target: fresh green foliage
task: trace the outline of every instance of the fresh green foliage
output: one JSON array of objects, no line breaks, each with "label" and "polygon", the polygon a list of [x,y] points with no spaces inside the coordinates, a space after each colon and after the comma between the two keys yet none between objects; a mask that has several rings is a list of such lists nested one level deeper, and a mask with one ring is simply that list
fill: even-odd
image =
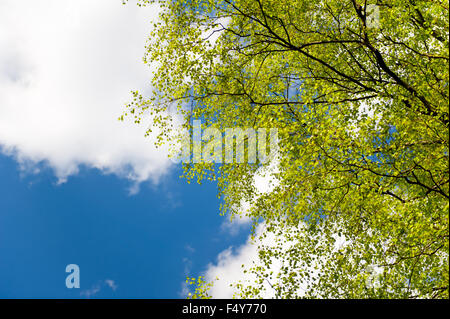
[{"label": "fresh green foliage", "polygon": [[[245,214],[266,223],[265,234],[273,233],[277,239],[275,245],[259,247],[262,266],[245,265],[261,279],[250,285],[235,283],[241,297],[260,297],[265,281],[270,281],[276,297],[373,298],[448,298],[449,294],[449,16],[447,1],[394,0],[384,1],[341,0],[314,1],[294,0],[199,0],[163,1],[140,1],[142,5],[158,4],[162,12],[151,33],[144,60],[156,69],[153,79],[154,96],[143,97],[137,91],[126,112],[138,122],[142,116],[154,116],[154,126],[160,130],[159,143],[167,143],[176,148],[180,135],[173,134],[175,110],[181,117],[183,126],[189,130],[193,119],[202,119],[205,125],[222,129],[226,127],[277,128],[279,139],[278,185],[272,192],[255,198],[254,173],[262,164],[224,164],[219,166],[210,163],[184,164],[184,177],[188,180],[210,178],[218,181],[220,195],[224,200],[222,213]],[[382,269],[375,285],[367,285],[368,266]],[[284,261],[280,273],[270,275],[272,258]],[[372,22],[367,9],[376,3],[380,20]],[[202,280],[196,297],[209,296]],[[243,212],[241,208],[242,201],[252,202],[251,210]],[[337,238],[345,239],[345,244],[336,246]]]}]

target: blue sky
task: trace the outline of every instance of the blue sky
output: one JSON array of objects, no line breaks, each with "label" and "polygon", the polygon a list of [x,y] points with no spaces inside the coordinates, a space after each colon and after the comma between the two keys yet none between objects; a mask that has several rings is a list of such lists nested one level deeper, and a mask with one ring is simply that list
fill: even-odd
[{"label": "blue sky", "polygon": [[[149,184],[143,185],[138,194],[130,196],[127,190],[128,182],[112,175],[105,175],[94,169],[82,168],[80,173],[59,186],[51,169],[44,169],[37,175],[21,175],[15,160],[0,155],[0,298],[179,298],[186,272],[195,275],[204,271],[208,263],[214,262],[217,255],[231,245],[240,245],[246,238],[245,230],[232,237],[222,226],[225,219],[218,214],[219,201],[216,197],[216,186],[212,183],[200,185],[194,183],[189,184],[178,178],[179,170],[175,169],[157,186]],[[67,289],[65,285],[65,266],[72,263],[79,264],[81,289]],[[114,290],[105,282],[114,282]]]},{"label": "blue sky", "polygon": [[[152,120],[147,117],[139,127],[130,121],[121,122],[117,120],[132,97],[131,90],[138,90],[147,96],[151,94],[150,82],[152,70],[142,62],[147,38],[159,11],[158,7],[139,8],[133,1],[124,6],[121,0],[23,0],[0,0],[0,298],[178,298],[187,292],[183,284],[186,275],[206,274],[210,280],[220,273],[225,278],[216,290],[218,297],[231,297],[227,281],[234,280],[241,271],[240,263],[255,255],[255,250],[247,249],[249,230],[248,224],[241,222],[231,227],[220,214],[215,183],[189,184],[178,178],[181,167],[167,159],[168,147],[154,148],[154,137],[143,137]],[[79,264],[81,275],[81,288],[67,289],[65,285],[67,264]]]}]

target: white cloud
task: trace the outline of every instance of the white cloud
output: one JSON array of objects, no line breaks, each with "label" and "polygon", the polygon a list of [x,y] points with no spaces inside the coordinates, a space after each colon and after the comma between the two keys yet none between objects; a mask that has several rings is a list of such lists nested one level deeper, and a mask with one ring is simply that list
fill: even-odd
[{"label": "white cloud", "polygon": [[[269,266],[263,264],[259,257],[259,246],[268,249],[280,249],[287,252],[298,243],[291,239],[297,237],[291,235],[296,233],[299,235],[304,234],[306,224],[301,223],[296,227],[289,227],[284,230],[284,234],[289,234],[292,236],[276,235],[272,232],[267,232],[265,228],[265,223],[261,223],[256,229],[254,237],[249,236],[246,242],[236,249],[230,247],[223,251],[219,254],[215,263],[211,263],[207,265],[205,273],[206,282],[214,283],[209,292],[213,298],[228,298],[239,297],[239,291],[234,287],[238,283],[247,286],[254,286],[258,279],[253,272],[243,272],[255,266],[261,266],[265,269],[264,273],[270,277],[264,281],[262,289],[259,294],[259,297],[266,298],[277,298],[274,286],[283,285],[279,276],[283,276],[282,268],[288,265],[287,260],[281,256],[271,258],[271,262]],[[319,278],[322,266],[328,262],[332,261],[333,255],[331,254],[322,255],[314,262],[310,265],[303,264],[298,268],[309,273],[308,282],[298,283],[296,292],[297,296],[304,296],[309,285],[316,283]],[[334,233],[333,237],[335,241],[332,247],[332,252],[337,252],[352,243],[343,236]],[[314,236],[320,239],[316,242],[325,243],[330,243],[325,240],[324,234],[320,232]],[[381,268],[371,265],[373,274],[379,273]],[[376,277],[373,275],[370,279]]]},{"label": "white cloud", "polygon": [[[190,288],[186,280],[184,280],[181,284],[181,288],[178,292],[179,297],[181,298],[185,298],[187,297],[190,292],[191,294]],[[186,279],[188,277],[191,270],[193,264],[192,260],[186,257],[185,256],[182,260],[182,261],[184,265],[184,275]],[[194,253],[196,251],[191,246],[187,245],[186,247],[185,245],[186,250],[190,253]]]},{"label": "white cloud", "polygon": [[[220,228],[222,232],[224,232],[232,236],[236,236],[241,230],[248,229],[248,228],[251,223],[251,218],[243,215],[244,216],[238,216],[232,219],[231,219],[228,215],[226,220],[222,223]],[[245,206],[248,203],[244,203]]]},{"label": "white cloud", "polygon": [[179,298],[184,299],[186,299],[190,292],[191,293],[192,293],[190,289],[189,288],[188,283],[185,281],[183,281],[181,285],[181,288],[179,292],[178,293]]},{"label": "white cloud", "polygon": [[[256,278],[251,272],[244,273],[244,269],[253,264],[251,263],[259,264],[258,249],[257,243],[261,234],[264,229],[264,224],[260,224],[256,231],[256,239],[252,240],[250,235],[246,243],[236,249],[230,247],[219,254],[215,264],[208,264],[205,276],[206,281],[214,283],[209,292],[212,297],[217,299],[237,297],[237,291],[235,287],[231,287],[230,284],[235,284],[240,282],[244,285],[254,283]],[[274,290],[270,286],[269,282],[265,282],[264,285],[265,290],[261,293],[263,298],[275,298]],[[260,242],[266,245],[274,245],[274,238],[269,235]],[[280,267],[276,260],[272,265],[271,269],[276,273]]]},{"label": "white cloud", "polygon": [[[257,279],[253,273],[245,270],[255,266],[263,266],[258,254],[259,250],[258,246],[269,248],[280,247],[280,242],[283,252],[289,249],[296,243],[287,237],[282,236],[276,239],[274,232],[266,232],[265,227],[265,223],[260,223],[256,229],[253,237],[249,235],[246,242],[242,245],[236,248],[230,247],[219,254],[215,263],[211,263],[207,265],[205,273],[206,282],[214,282],[209,292],[213,298],[228,298],[239,297],[239,293],[235,287],[236,283],[240,283],[244,286],[254,286]],[[257,170],[253,178],[253,182],[256,189],[255,197],[250,201],[245,201],[241,202],[240,212],[244,212],[250,209],[253,201],[263,194],[270,194],[279,185],[279,181],[277,177],[280,162],[278,157],[275,157],[268,165]],[[278,274],[279,274],[284,261],[280,258],[272,258],[270,269],[266,269],[266,274],[272,273],[271,279],[264,281],[262,289],[259,296],[263,298],[273,298],[277,297],[275,291],[271,286],[276,286],[279,282]],[[231,234],[238,232],[245,225],[250,224],[251,220],[247,217],[241,215],[229,222],[222,223],[222,229],[227,230]],[[348,243],[344,238],[335,235],[336,240],[334,249],[340,249]],[[292,228],[286,229],[286,233],[292,234],[296,232],[303,233],[305,224],[301,223],[297,228]],[[318,276],[319,270],[315,268],[318,264],[306,268],[309,273],[313,276]],[[305,294],[306,285],[302,285],[298,287],[297,295],[301,296]]]},{"label": "white cloud", "polygon": [[251,224],[252,220],[247,214],[250,210],[253,202],[261,195],[272,192],[279,183],[279,181],[276,176],[279,171],[278,167],[279,163],[279,157],[274,157],[272,161],[265,166],[261,166],[255,173],[253,177],[253,184],[256,190],[256,193],[250,201],[246,200],[242,200],[238,210],[241,214],[233,216],[233,220],[229,217],[222,223],[221,230],[233,236],[237,235],[242,229],[246,229]]},{"label": "white cloud", "polygon": [[[260,266],[265,269],[264,273],[259,274],[268,276],[263,283],[262,288],[258,296],[266,299],[278,297],[274,288],[278,285],[283,284],[279,276],[283,277],[282,267],[286,267],[286,260],[281,257],[272,257],[271,262],[269,266],[263,264],[259,257],[259,246],[266,249],[275,248],[281,248],[282,251],[289,251],[296,243],[286,236],[280,236],[276,238],[274,233],[265,231],[266,224],[262,223],[256,229],[254,238],[249,236],[246,243],[234,250],[232,246],[223,251],[218,255],[216,263],[207,265],[205,276],[207,282],[214,282],[209,292],[213,298],[230,298],[239,297],[239,291],[234,287],[238,283],[247,286],[255,287],[255,283],[260,279],[252,271],[243,272],[248,269]],[[320,273],[320,262],[316,262],[309,266],[302,265],[303,270],[309,272],[310,276],[309,281],[310,285]],[[297,228],[291,227],[284,231],[291,234],[296,232],[303,233],[305,224],[301,223]],[[304,296],[308,285],[308,282],[299,284],[296,293],[299,296]],[[339,249],[343,244],[343,240],[337,240],[336,249]],[[320,260],[325,261],[321,256]]]},{"label": "white cloud", "polygon": [[118,287],[114,280],[108,279],[106,279],[105,282],[105,284],[109,287],[114,291],[116,291]]},{"label": "white cloud", "polygon": [[91,288],[84,290],[80,291],[80,296],[84,297],[88,299],[98,294],[105,286],[109,287],[112,291],[116,291],[118,287],[118,286],[115,281],[110,279],[106,279],[106,280],[98,282],[91,287]]},{"label": "white cloud", "polygon": [[80,292],[80,296],[84,297],[88,299],[89,299],[93,296],[100,292],[101,288],[99,284],[95,284],[95,285],[88,289],[84,290]]},{"label": "white cloud", "polygon": [[148,122],[140,127],[130,122],[122,123],[117,120],[125,105],[131,98],[130,90],[139,89],[148,93],[151,70],[142,63],[145,42],[151,27],[150,21],[157,16],[157,7],[138,8],[134,3],[123,6],[121,0],[83,0],[77,1],[61,0],[23,1],[1,0],[0,5],[0,151],[14,157],[25,171],[36,172],[36,168],[43,164],[51,166],[60,182],[64,182],[69,176],[77,173],[81,165],[99,169],[105,173],[111,173],[138,183],[147,180],[156,181],[166,173],[171,164],[168,160],[166,149],[156,150],[149,138],[143,137]]},{"label": "white cloud", "polygon": [[[254,282],[256,278],[252,273],[244,273],[243,264],[246,268],[254,263],[259,264],[258,249],[258,243],[269,246],[275,245],[274,237],[270,235],[261,240],[260,237],[264,229],[264,224],[260,224],[255,231],[255,239],[249,236],[246,243],[236,249],[230,247],[219,254],[217,258],[217,263],[207,265],[206,273],[205,277],[207,282],[214,282],[210,292],[214,298],[233,298],[237,292],[235,288],[229,285],[239,282],[249,284]],[[267,166],[263,166],[258,169],[253,177],[253,183],[256,189],[256,193],[251,201],[243,200],[240,204],[240,215],[234,217],[232,220],[228,218],[221,226],[221,230],[233,236],[237,234],[243,229],[248,228],[252,221],[246,214],[251,208],[252,203],[260,196],[271,192],[279,185],[279,181],[276,176],[278,172],[279,158],[276,156]],[[263,298],[271,298],[275,297],[274,291],[270,286],[269,282],[264,282],[265,289],[262,293]],[[280,268],[280,262],[275,260],[271,269],[276,274]]]}]

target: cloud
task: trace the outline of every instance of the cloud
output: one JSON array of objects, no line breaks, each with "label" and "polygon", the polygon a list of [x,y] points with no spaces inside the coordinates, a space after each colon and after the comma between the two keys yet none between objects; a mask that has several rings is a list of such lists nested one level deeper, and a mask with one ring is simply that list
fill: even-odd
[{"label": "cloud", "polygon": [[228,218],[221,224],[220,229],[223,232],[228,234],[232,236],[236,236],[237,235],[243,230],[248,229],[251,224],[251,218],[247,216],[241,215],[243,216],[238,216],[232,219],[228,216],[227,215]]},{"label": "cloud", "polygon": [[195,247],[194,249],[190,244],[186,244],[185,246],[185,250],[192,254],[193,253],[195,253],[196,249],[195,251]]},{"label": "cloud", "polygon": [[[239,291],[233,286],[239,283],[245,286],[254,286],[256,281],[260,279],[251,272],[243,270],[256,266],[264,266],[259,258],[259,246],[269,248],[279,247],[281,242],[282,250],[286,251],[295,243],[286,237],[282,236],[275,238],[274,232],[267,232],[265,228],[266,224],[263,222],[257,226],[254,236],[249,235],[245,243],[237,248],[230,246],[219,254],[215,263],[211,263],[206,266],[205,277],[206,282],[212,282],[213,284],[209,292],[213,298],[227,298],[239,297]],[[279,158],[275,157],[268,165],[257,170],[253,178],[253,182],[256,189],[256,193],[252,201],[245,201],[241,202],[240,212],[244,213],[250,209],[253,201],[263,194],[269,194],[279,185],[279,181],[276,175],[279,171]],[[279,280],[277,276],[281,271],[283,263],[282,258],[273,258],[268,270],[267,268],[265,274],[272,274],[271,278],[267,278],[263,283],[259,296],[263,298],[276,298],[276,293],[272,286],[275,286]],[[222,229],[227,231],[232,235],[236,233],[246,225],[251,223],[251,219],[242,214],[233,220],[222,224]],[[299,232],[303,231],[304,224],[302,223],[296,228],[292,228],[285,230],[290,233]],[[305,287],[299,287],[298,295],[303,296]],[[317,274],[317,270],[310,268],[308,271],[312,274]]]},{"label": "cloud", "polygon": [[178,296],[183,299],[185,299],[190,295],[188,294],[192,294],[192,292],[189,288],[188,283],[185,281],[183,281],[181,285],[181,288],[179,292],[178,291]]},{"label": "cloud", "polygon": [[[250,284],[255,282],[256,278],[251,272],[244,273],[244,269],[243,265],[248,266],[259,263],[258,250],[257,242],[269,246],[275,246],[275,241],[271,234],[261,240],[260,236],[264,230],[265,224],[261,223],[257,228],[255,232],[255,239],[250,236],[244,244],[237,248],[231,246],[218,255],[216,263],[211,263],[207,265],[205,274],[206,282],[214,282],[209,293],[215,298],[232,298],[239,292],[231,284],[235,284],[239,282],[243,284]],[[279,181],[276,176],[278,172],[279,158],[275,156],[269,164],[258,169],[253,177],[253,183],[256,189],[256,193],[250,202],[243,200],[240,204],[240,215],[236,216],[233,220],[229,219],[222,223],[221,230],[233,236],[237,234],[243,229],[247,229],[252,221],[246,214],[250,209],[253,201],[263,194],[271,193],[275,187],[279,185]],[[271,298],[275,297],[274,290],[269,286],[272,284],[267,281],[263,283],[264,287],[261,295],[265,298]],[[270,271],[278,272],[280,268],[280,262],[275,260]]]},{"label": "cloud", "polygon": [[142,63],[145,42],[151,27],[150,21],[156,19],[158,12],[157,6],[141,8],[131,3],[123,7],[121,0],[83,0],[77,1],[63,0],[22,1],[1,0],[0,5],[0,151],[15,158],[24,172],[35,173],[43,166],[51,166],[60,183],[78,172],[81,166],[98,169],[107,174],[114,174],[137,183],[148,180],[157,181],[171,166],[166,149],[156,149],[150,139],[143,136],[149,121],[140,126],[130,122],[123,123],[117,120],[125,105],[131,98],[130,90],[137,89],[148,94],[151,89],[149,85],[151,70]]},{"label": "cloud", "polygon": [[[245,287],[250,286],[254,287],[261,277],[257,277],[254,273],[248,270],[253,267],[263,267],[260,269],[266,269],[259,275],[267,275],[264,280],[258,296],[267,299],[278,297],[274,288],[278,285],[283,284],[279,276],[283,276],[282,267],[286,267],[286,261],[282,256],[272,257],[270,265],[264,265],[259,258],[259,247],[272,248],[281,248],[281,251],[288,251],[296,244],[289,236],[275,235],[275,233],[266,231],[266,223],[261,223],[256,229],[254,237],[250,236],[244,244],[235,249],[230,247],[219,254],[215,263],[211,263],[207,265],[205,275],[206,282],[214,282],[209,292],[213,298],[229,298],[240,297],[235,285],[239,283]],[[316,268],[321,263],[314,263],[309,266],[303,265],[303,270],[309,272],[310,275],[309,284],[313,283],[314,278],[319,275],[320,268]],[[303,232],[305,224],[301,223],[296,227],[292,227],[285,229],[286,233]],[[296,292],[298,296],[304,296],[308,283],[300,283]],[[322,256],[320,259],[325,260]],[[338,244],[342,244],[341,240]]]},{"label": "cloud", "polygon": [[89,289],[81,291],[80,294],[81,296],[86,298],[88,299],[95,295],[99,292],[100,292],[101,288],[99,284],[96,284]]},{"label": "cloud", "polygon": [[[218,255],[216,263],[212,263],[208,265],[205,274],[205,281],[214,283],[209,292],[213,298],[219,299],[223,298],[227,299],[235,297],[237,291],[235,287],[231,287],[230,284],[235,284],[239,282],[243,284],[249,284],[254,283],[256,279],[255,275],[249,272],[245,273],[243,265],[247,267],[253,263],[258,264],[259,262],[257,241],[259,241],[259,237],[262,233],[264,229],[264,224],[260,224],[256,231],[256,239],[253,241],[250,235],[246,243],[235,249],[231,247],[223,251]],[[275,298],[274,290],[270,286],[271,283],[265,282],[261,296],[264,298]],[[274,238],[269,235],[261,241],[262,244],[269,245],[274,245]],[[280,264],[276,261],[271,266],[271,271],[278,272],[280,268]]]},{"label": "cloud", "polygon": [[[178,292],[179,297],[182,298],[186,298],[191,292],[187,283],[185,279],[181,284],[181,288]],[[192,264],[193,264],[192,260],[186,257],[185,256],[182,260],[182,261],[184,265],[184,274],[185,278],[188,277],[190,272],[192,268]],[[195,252],[189,249],[194,249],[188,245],[185,248],[191,253]]]},{"label": "cloud", "polygon": [[108,279],[107,279],[94,284],[91,288],[84,290],[83,289],[80,293],[81,296],[86,298],[88,299],[96,295],[101,291],[103,287],[108,286],[112,291],[116,291],[118,287],[114,280]]},{"label": "cloud", "polygon": [[275,157],[265,166],[261,166],[255,173],[253,177],[253,185],[255,186],[256,192],[251,200],[242,200],[240,204],[239,215],[235,215],[232,220],[230,216],[221,224],[221,231],[225,232],[232,236],[237,235],[242,230],[248,229],[252,221],[252,220],[247,214],[250,210],[253,202],[257,200],[259,196],[272,192],[279,183],[279,181],[276,176],[279,171],[278,167],[279,163],[279,157]]},{"label": "cloud", "polygon": [[[243,272],[249,268],[261,266],[264,271],[260,275],[268,275],[262,285],[259,297],[266,298],[276,298],[276,291],[272,288],[283,283],[278,275],[283,276],[282,267],[288,265],[288,258],[281,255],[271,258],[271,265],[264,265],[259,258],[259,247],[272,248],[287,252],[299,243],[294,240],[302,240],[300,235],[308,235],[302,238],[312,239],[311,234],[305,233],[306,223],[301,223],[296,227],[291,226],[283,230],[283,235],[267,232],[265,223],[260,223],[256,229],[254,237],[250,236],[244,244],[236,248],[229,247],[218,255],[216,262],[207,265],[205,273],[205,281],[214,283],[209,292],[213,298],[230,298],[239,297],[239,291],[233,286],[239,283],[244,286],[251,286],[255,287],[255,283],[261,278],[250,272]],[[317,284],[323,268],[327,263],[333,262],[333,254],[351,244],[349,240],[333,230],[334,241],[328,241],[324,232],[319,232],[315,235],[318,243],[325,245],[330,245],[331,252],[317,257],[315,261],[308,265],[299,261],[298,269],[309,273],[308,281],[298,283],[296,294],[300,297],[304,296],[308,288],[313,284]],[[373,279],[383,269],[374,265],[369,265],[368,269],[373,275],[368,279]]]},{"label": "cloud", "polygon": [[105,284],[109,287],[114,291],[116,291],[118,287],[114,280],[108,279],[106,279],[105,282]]}]

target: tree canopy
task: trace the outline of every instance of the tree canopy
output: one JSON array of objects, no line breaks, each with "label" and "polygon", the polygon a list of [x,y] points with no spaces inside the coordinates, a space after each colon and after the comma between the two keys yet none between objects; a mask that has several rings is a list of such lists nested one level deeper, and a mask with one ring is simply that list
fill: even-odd
[{"label": "tree canopy", "polygon": [[[250,284],[234,283],[240,297],[260,297],[265,281],[269,282],[277,297],[344,298],[448,298],[449,284],[449,24],[448,1],[395,0],[383,1],[341,0],[314,1],[294,0],[148,0],[139,5],[157,4],[162,11],[151,32],[144,60],[156,69],[152,79],[153,96],[143,96],[137,91],[124,113],[139,122],[143,116],[154,116],[153,126],[160,131],[158,142],[178,147],[181,136],[173,133],[175,112],[184,128],[191,130],[193,119],[201,119],[205,127],[277,128],[278,132],[276,186],[272,191],[257,196],[253,178],[257,170],[272,163],[184,163],[184,178],[201,182],[205,178],[217,180],[220,195],[223,199],[222,213],[250,216],[255,224],[265,222],[264,235],[275,234],[275,245],[259,247],[260,266],[245,265],[246,270],[261,278]],[[199,281],[196,297],[208,297],[208,286]],[[271,274],[271,263],[274,258],[281,260],[283,267],[275,274]],[[373,268],[378,268],[376,285],[367,285]],[[248,211],[242,208],[242,201],[252,202]]]}]

